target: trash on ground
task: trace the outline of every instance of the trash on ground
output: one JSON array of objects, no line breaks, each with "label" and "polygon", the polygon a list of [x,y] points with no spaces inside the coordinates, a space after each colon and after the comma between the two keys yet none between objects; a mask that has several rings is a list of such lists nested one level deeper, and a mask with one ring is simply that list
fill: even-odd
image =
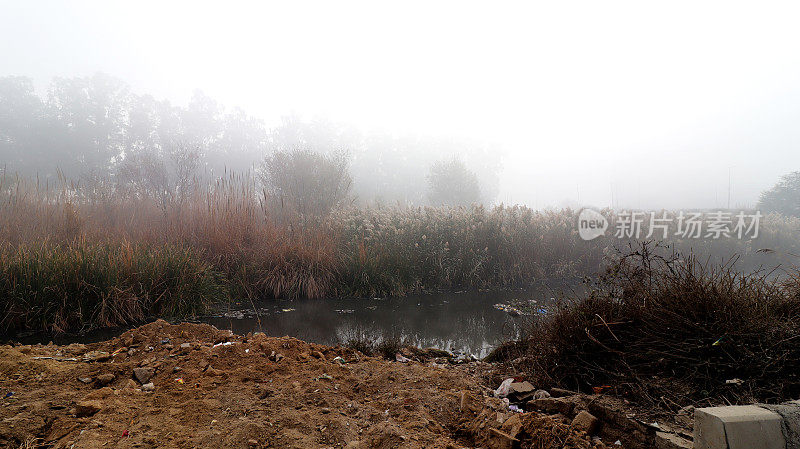
[{"label": "trash on ground", "polygon": [[510,391],[510,385],[514,382],[514,378],[508,378],[503,381],[500,385],[494,392],[495,397],[502,398],[507,397]]}]

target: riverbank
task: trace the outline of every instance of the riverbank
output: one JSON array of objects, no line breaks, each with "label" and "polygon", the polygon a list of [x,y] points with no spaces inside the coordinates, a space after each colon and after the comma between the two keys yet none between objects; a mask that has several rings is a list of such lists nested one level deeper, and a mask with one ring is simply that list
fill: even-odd
[{"label": "riverbank", "polygon": [[[132,196],[105,186],[68,185],[61,188],[43,188],[31,180],[0,177],[0,335],[39,330],[69,332],[101,327],[137,325],[147,316],[185,319],[235,299],[257,300],[310,298],[403,296],[428,291],[495,290],[524,287],[544,279],[592,276],[602,271],[608,255],[637,242],[609,234],[590,241],[579,238],[577,228],[578,210],[539,211],[520,206],[472,207],[375,207],[338,209],[325,216],[298,216],[265,200],[251,179],[232,178],[195,190],[180,200]],[[714,265],[738,257],[737,270],[748,271],[760,267],[790,266],[798,263],[800,219],[771,215],[762,218],[758,240],[733,238],[688,239],[671,230],[665,242],[684,254],[692,253]]]},{"label": "riverbank", "polygon": [[571,426],[567,418],[531,412],[522,414],[510,411],[501,399],[492,398],[483,382],[495,374],[493,366],[479,362],[451,365],[441,353],[409,355],[417,360],[395,361],[367,356],[351,349],[310,344],[291,338],[269,338],[262,335],[239,336],[205,325],[189,324],[171,325],[159,320],[108,341],[86,345],[0,346],[0,391],[3,397],[0,412],[0,445],[7,447],[223,447],[290,447],[409,448],[510,447],[511,438],[530,441],[533,447],[602,448],[606,445]]}]

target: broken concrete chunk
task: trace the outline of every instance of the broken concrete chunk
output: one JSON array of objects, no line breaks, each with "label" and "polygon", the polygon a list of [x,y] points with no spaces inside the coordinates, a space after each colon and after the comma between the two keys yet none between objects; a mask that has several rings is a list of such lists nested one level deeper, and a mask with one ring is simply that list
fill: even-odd
[{"label": "broken concrete chunk", "polygon": [[514,382],[509,385],[509,390],[508,397],[510,401],[515,402],[523,402],[532,399],[535,393],[535,388],[530,382],[524,381],[526,382]]}]

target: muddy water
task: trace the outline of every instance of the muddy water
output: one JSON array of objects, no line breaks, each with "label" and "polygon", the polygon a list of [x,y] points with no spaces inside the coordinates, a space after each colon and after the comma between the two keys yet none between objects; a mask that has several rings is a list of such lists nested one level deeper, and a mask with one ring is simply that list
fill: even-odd
[{"label": "muddy water", "polygon": [[[517,291],[442,293],[392,298],[350,299],[333,298],[316,300],[268,301],[253,303],[245,301],[235,304],[213,316],[202,317],[193,321],[211,324],[221,329],[231,329],[234,333],[263,332],[270,336],[291,336],[306,341],[331,345],[342,344],[352,339],[366,339],[377,342],[388,338],[423,348],[432,347],[460,355],[485,356],[500,343],[520,336],[532,323],[552,310],[556,298],[577,293],[585,288],[577,281],[565,282],[564,280],[537,284],[527,289]],[[0,343],[7,341],[15,341],[29,344],[53,342],[62,345],[75,342],[86,343],[107,340],[125,332],[126,327],[96,329],[87,333],[53,335],[37,333],[0,339]],[[501,304],[514,306],[510,313],[495,306]]]},{"label": "muddy water", "polygon": [[[573,292],[580,287],[573,283],[543,283],[522,291],[445,293],[394,298],[304,300],[255,303],[245,302],[218,316],[207,317],[200,320],[222,329],[231,329],[234,333],[263,332],[270,336],[291,336],[307,341],[331,345],[345,342],[355,338],[366,338],[370,340],[395,339],[420,347],[433,347],[454,353],[484,357],[500,342],[517,337],[535,320],[547,312],[561,294]],[[513,304],[522,314],[500,310],[495,304]]]}]

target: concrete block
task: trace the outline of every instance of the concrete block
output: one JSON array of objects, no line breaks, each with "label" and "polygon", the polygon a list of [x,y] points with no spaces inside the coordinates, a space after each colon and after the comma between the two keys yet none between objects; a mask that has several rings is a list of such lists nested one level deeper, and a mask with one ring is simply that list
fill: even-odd
[{"label": "concrete block", "polygon": [[782,419],[779,414],[753,405],[747,406],[738,406],[699,408],[695,410],[694,439],[694,449],[786,449],[786,444],[782,430]]}]

